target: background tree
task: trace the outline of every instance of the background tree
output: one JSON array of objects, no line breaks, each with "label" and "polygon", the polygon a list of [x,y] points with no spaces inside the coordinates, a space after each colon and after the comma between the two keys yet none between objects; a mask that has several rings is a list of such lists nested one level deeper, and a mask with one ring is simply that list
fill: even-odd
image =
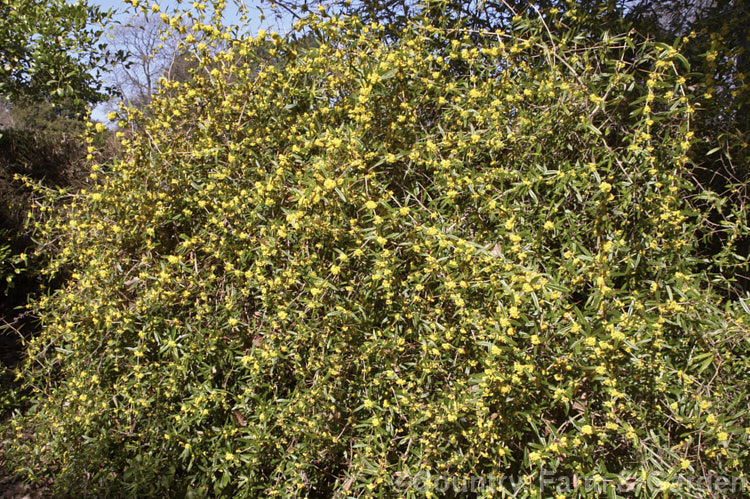
[{"label": "background tree", "polygon": [[112,22],[112,13],[83,1],[72,3],[62,0],[53,0],[42,2],[35,0],[0,0],[0,94],[14,102],[27,99],[74,104],[76,111],[82,112],[86,103],[95,103],[107,99],[108,89],[102,82],[102,72],[110,65],[122,60],[123,54],[110,52],[102,39],[105,28]]},{"label": "background tree", "polygon": [[111,74],[113,86],[119,95],[111,101],[113,105],[119,102],[142,109],[150,102],[158,86],[159,79],[163,77],[171,81],[184,81],[190,78],[190,68],[194,66],[187,54],[180,50],[180,42],[186,37],[177,30],[166,30],[159,17],[133,16],[129,22],[112,30],[112,45],[127,55],[126,63],[115,66]]}]

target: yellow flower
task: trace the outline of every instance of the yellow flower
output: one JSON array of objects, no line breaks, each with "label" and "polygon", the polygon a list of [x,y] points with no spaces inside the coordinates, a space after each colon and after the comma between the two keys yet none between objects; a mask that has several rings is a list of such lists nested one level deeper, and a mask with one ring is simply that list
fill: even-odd
[{"label": "yellow flower", "polygon": [[612,185],[609,183],[605,181],[600,184],[600,191],[604,193],[609,193],[612,189]]},{"label": "yellow flower", "polygon": [[376,208],[377,207],[377,203],[374,201],[370,200],[365,204],[366,208],[372,210]]}]

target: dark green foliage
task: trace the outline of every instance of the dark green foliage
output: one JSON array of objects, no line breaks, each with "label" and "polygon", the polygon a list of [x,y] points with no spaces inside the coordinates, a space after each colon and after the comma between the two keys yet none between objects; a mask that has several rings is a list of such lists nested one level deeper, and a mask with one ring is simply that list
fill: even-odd
[{"label": "dark green foliage", "polygon": [[0,0],[0,94],[15,103],[27,99],[55,103],[67,100],[75,106],[74,111],[80,114],[84,112],[86,104],[99,102],[107,97],[107,90],[101,83],[101,72],[112,64],[122,60],[122,54],[112,54],[107,51],[105,43],[101,39],[104,29],[111,20],[111,13],[82,1],[72,3],[65,0]]}]

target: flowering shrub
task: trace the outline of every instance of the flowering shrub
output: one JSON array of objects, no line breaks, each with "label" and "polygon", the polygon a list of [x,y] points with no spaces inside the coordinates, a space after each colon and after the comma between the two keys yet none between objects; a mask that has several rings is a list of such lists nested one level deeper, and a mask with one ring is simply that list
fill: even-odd
[{"label": "flowering shrub", "polygon": [[[640,496],[674,488],[686,497],[704,497],[706,482],[678,480],[683,475],[742,477],[748,470],[748,309],[743,301],[722,303],[694,249],[706,218],[688,202],[693,197],[686,154],[691,145],[691,101],[685,92],[683,59],[675,48],[624,35],[595,38],[519,18],[507,33],[451,31],[415,18],[394,41],[377,24],[363,25],[356,19],[312,15],[299,26],[318,41],[303,45],[261,32],[255,39],[236,39],[210,25],[199,25],[190,41],[201,66],[190,83],[167,83],[146,114],[125,112],[122,125],[137,124],[120,160],[107,167],[94,166],[92,186],[76,194],[63,212],[38,211],[35,227],[54,255],[47,273],[68,275],[66,286],[36,304],[44,330],[31,344],[23,377],[36,399],[29,410],[9,421],[5,445],[18,472],[33,479],[54,476],[56,488],[80,493],[206,493],[239,496],[418,496],[440,493],[432,480],[412,481],[408,477],[505,475],[524,484],[518,495],[548,497],[541,476],[574,477],[572,495],[594,494],[581,488],[590,480]],[[258,62],[253,48],[270,46],[270,60]]]}]

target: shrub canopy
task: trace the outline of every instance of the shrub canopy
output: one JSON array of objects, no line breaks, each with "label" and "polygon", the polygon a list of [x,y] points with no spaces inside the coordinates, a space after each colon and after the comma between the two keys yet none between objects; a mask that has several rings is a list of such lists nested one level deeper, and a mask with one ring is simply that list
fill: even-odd
[{"label": "shrub canopy", "polygon": [[86,104],[97,103],[107,99],[111,90],[102,85],[101,73],[109,69],[111,64],[123,63],[123,54],[110,51],[101,39],[105,29],[111,25],[113,13],[81,0],[74,2],[63,0],[1,0],[0,5],[0,96],[11,101],[12,105],[25,106],[32,102],[44,102],[59,105],[58,110],[61,114],[83,114]]},{"label": "shrub canopy", "polygon": [[[594,35],[558,29],[556,36],[536,19],[517,18],[509,31],[480,33],[443,28],[415,18],[394,41],[377,24],[363,25],[356,19],[312,15],[299,27],[318,41],[304,44],[261,33],[254,39],[236,39],[206,24],[191,43],[202,64],[190,82],[166,84],[145,115],[133,109],[122,116],[123,125],[137,124],[120,161],[93,171],[91,187],[77,194],[61,214],[37,213],[37,230],[54,256],[47,272],[69,276],[65,286],[36,304],[44,330],[31,344],[24,376],[36,399],[31,409],[10,421],[10,447],[20,468],[33,478],[53,473],[58,487],[81,491],[138,493],[199,490],[236,495],[421,495],[436,483],[424,477],[507,476],[519,481],[522,495],[538,495],[542,471],[575,479],[579,487],[598,476],[603,486],[629,487],[641,496],[672,485],[697,498],[706,492],[706,482],[678,480],[701,472],[735,476],[748,471],[748,313],[743,301],[723,303],[695,250],[706,217],[688,202],[694,196],[687,163],[693,108],[684,87],[686,67],[677,49],[627,36]],[[271,59],[259,61],[254,48],[269,45]],[[230,39],[224,50],[210,52],[212,41]]]}]

